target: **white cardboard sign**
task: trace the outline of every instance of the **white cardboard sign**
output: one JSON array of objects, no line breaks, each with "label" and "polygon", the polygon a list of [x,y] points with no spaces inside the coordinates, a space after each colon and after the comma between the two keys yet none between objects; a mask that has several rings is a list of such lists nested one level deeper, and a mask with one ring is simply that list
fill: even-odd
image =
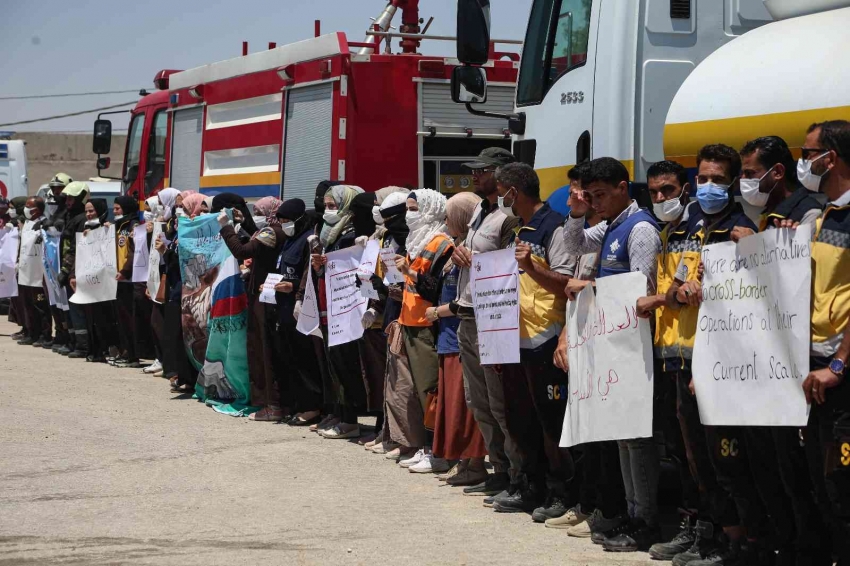
[{"label": "white cardboard sign", "polygon": [[478,332],[480,361],[481,365],[520,363],[519,316],[519,279],[518,266],[513,248],[481,254],[476,254],[470,269],[473,303]]},{"label": "white cardboard sign", "polygon": [[33,230],[35,222],[31,221],[26,221],[24,228],[20,236],[20,254],[18,264],[18,282],[21,286],[42,288],[44,273],[42,235],[41,230]]},{"label": "white cardboard sign", "polygon": [[325,288],[327,300],[328,322],[328,346],[334,346],[344,344],[361,338],[364,332],[361,320],[368,306],[368,299],[362,296],[357,286],[358,270],[364,256],[366,248],[356,245],[349,248],[326,254],[327,259],[325,277]]},{"label": "white cardboard sign", "polygon": [[89,304],[114,300],[117,294],[117,281],[115,227],[111,226],[89,230],[88,234],[76,233],[76,246],[75,267],[76,291],[69,301],[78,304]]}]

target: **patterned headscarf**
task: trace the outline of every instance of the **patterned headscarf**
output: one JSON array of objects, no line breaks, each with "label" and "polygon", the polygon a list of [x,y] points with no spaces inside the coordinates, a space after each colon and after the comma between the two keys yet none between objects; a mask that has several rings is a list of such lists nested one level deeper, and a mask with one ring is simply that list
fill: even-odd
[{"label": "patterned headscarf", "polygon": [[279,225],[279,220],[276,216],[277,211],[283,201],[275,197],[268,196],[260,199],[254,204],[254,216],[264,216],[266,219],[267,225]]},{"label": "patterned headscarf", "polygon": [[446,232],[446,197],[437,191],[430,189],[419,189],[410,193],[409,198],[415,199],[419,206],[419,216],[414,221],[408,220],[410,231],[406,241],[406,247],[411,260],[415,260],[424,249],[437,234]]},{"label": "patterned headscarf", "polygon": [[462,192],[455,195],[448,199],[446,206],[446,224],[449,232],[457,234],[459,238],[464,237],[468,231],[473,212],[475,208],[482,200],[478,195],[470,192]]},{"label": "patterned headscarf", "polygon": [[203,195],[195,192],[188,195],[185,192],[180,194],[183,196],[182,206],[186,214],[193,218],[201,214],[201,205],[205,200]]},{"label": "patterned headscarf", "polygon": [[350,209],[352,201],[356,195],[365,192],[362,188],[349,185],[337,185],[330,188],[326,194],[325,198],[331,197],[338,207],[338,213],[340,220],[334,225],[325,224],[320,235],[320,240],[323,246],[327,247],[333,244],[351,223],[351,218],[352,214]]}]

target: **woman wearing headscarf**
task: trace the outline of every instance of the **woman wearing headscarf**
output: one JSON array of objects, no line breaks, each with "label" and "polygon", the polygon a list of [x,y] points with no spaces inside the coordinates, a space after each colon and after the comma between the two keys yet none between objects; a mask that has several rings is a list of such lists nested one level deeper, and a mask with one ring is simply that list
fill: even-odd
[{"label": "woman wearing headscarf", "polygon": [[[321,327],[328,360],[329,371],[332,382],[324,385],[326,406],[334,407],[316,429],[325,438],[333,439],[356,438],[361,435],[357,417],[366,409],[366,391],[361,368],[358,340],[328,348],[328,320],[326,315],[321,317]],[[318,275],[316,288],[320,312],[326,313],[328,308],[324,281],[326,254],[353,246],[356,238],[351,207],[355,197],[363,192],[362,188],[346,185],[337,185],[330,188],[324,198],[325,211],[323,218],[325,223],[320,232],[319,241],[324,253],[311,255],[312,267]]]},{"label": "woman wearing headscarf", "polygon": [[[115,309],[115,301],[105,301],[83,305],[88,329],[89,343],[89,350],[85,360],[91,362],[106,362],[108,358],[117,358],[118,352],[118,332]],[[91,230],[99,229],[104,226],[108,226],[107,220],[108,214],[106,199],[91,199],[85,205],[86,222],[78,229],[85,235]],[[72,289],[76,292],[76,280],[74,271],[70,280]]]},{"label": "woman wearing headscarf", "polygon": [[233,218],[239,229],[235,231],[239,234],[243,241],[247,241],[258,229],[254,221],[250,211],[244,198],[234,193],[221,193],[214,196],[210,212],[218,214],[223,210],[227,208],[233,209]]},{"label": "woman wearing headscarf", "polygon": [[281,350],[281,365],[277,370],[279,389],[285,389],[288,381],[294,415],[287,423],[292,426],[308,426],[319,422],[323,401],[322,376],[328,374],[326,358],[322,341],[314,336],[306,336],[297,330],[297,321],[294,314],[301,282],[308,270],[310,255],[308,238],[312,235],[314,220],[306,211],[306,204],[300,199],[287,199],[277,210],[276,217],[286,238],[277,259],[276,270],[283,278],[275,287]]},{"label": "woman wearing headscarf", "polygon": [[[260,302],[259,297],[268,274],[274,272],[285,237],[276,219],[268,226],[256,231],[246,244],[242,242],[225,211],[221,211],[218,216],[221,237],[235,258],[242,263],[251,260],[246,290],[248,302],[247,348],[249,373],[251,388],[251,405],[261,408],[249,417],[257,421],[280,421],[287,415],[283,409],[282,398],[287,392],[279,389],[275,373],[279,363],[279,351],[276,326],[278,318],[276,306]],[[267,198],[257,201],[265,221],[266,214],[273,217],[280,203],[278,199]],[[214,201],[214,209],[221,201]]]},{"label": "woman wearing headscarf", "polygon": [[211,213],[212,204],[214,197],[212,196],[208,196],[203,198],[203,200],[200,206],[200,213]]},{"label": "woman wearing headscarf", "polygon": [[192,219],[202,213],[202,208],[205,198],[202,194],[190,191],[185,191],[181,193],[182,200],[181,204],[184,214]]},{"label": "woman wearing headscarf", "polygon": [[[438,192],[430,189],[420,189],[408,194],[406,219],[410,232],[407,239],[407,256],[396,255],[396,268],[406,277],[399,321],[413,379],[413,384],[421,403],[408,414],[409,427],[422,422],[427,406],[427,397],[437,389],[439,362],[436,346],[436,328],[425,312],[439,302],[441,275],[454,250],[454,246],[446,231],[446,198]],[[399,461],[400,465],[414,472],[428,473],[449,471],[448,463],[444,459],[435,457],[431,451],[433,433],[427,432],[426,443],[410,458]]]},{"label": "woman wearing headscarf", "polygon": [[[24,297],[19,294],[19,296],[10,298],[10,304],[9,321],[19,324],[21,328],[18,332],[12,334],[13,339],[17,341],[22,339],[29,335],[29,329],[27,328],[25,312]],[[24,222],[23,212],[25,204],[29,197],[24,196],[20,197],[14,197],[8,201],[7,212],[9,219],[8,227],[16,228],[20,231]]]},{"label": "woman wearing headscarf", "polygon": [[[387,361],[384,379],[383,432],[372,442],[366,442],[366,448],[389,459],[407,458],[416,452],[416,448],[425,444],[425,429],[421,426],[408,427],[408,406],[418,406],[418,396],[415,391],[405,350],[401,341],[398,320],[400,314],[403,295],[403,284],[385,285],[383,281],[387,271],[380,261],[373,282],[378,279],[377,285],[379,300],[371,302],[364,319],[382,314],[381,326],[386,342],[386,353]],[[405,219],[408,189],[392,186],[393,190],[386,194],[379,206],[373,209],[373,218],[379,225],[373,237],[379,244],[380,248],[401,255],[406,255],[406,242],[409,232]]]},{"label": "woman wearing headscarf", "polygon": [[[446,480],[449,485],[460,486],[476,485],[488,477],[483,461],[487,453],[483,438],[472,413],[467,406],[457,336],[459,320],[453,312],[452,303],[456,297],[459,268],[449,261],[442,271],[440,305],[426,309],[426,317],[439,325],[437,352],[439,356],[439,379],[437,391],[437,414],[435,419],[433,452],[437,457],[449,460],[458,460],[458,464],[447,474]],[[456,245],[465,238],[475,208],[482,199],[473,193],[459,193],[448,200],[446,207],[446,228]]]},{"label": "woman wearing headscarf", "polygon": [[[74,292],[70,285],[70,277],[75,267],[76,245],[76,232],[82,232],[86,219],[85,205],[89,198],[90,192],[89,186],[83,182],[72,182],[65,187],[61,194],[66,200],[66,219],[65,226],[60,237],[59,249],[60,259],[60,272],[57,277],[58,283],[64,287],[69,299]],[[84,358],[88,355],[89,339],[84,307],[75,303],[69,302],[68,320],[69,324],[70,344],[59,350],[60,354],[76,358]]]},{"label": "woman wearing headscarf", "polygon": [[197,378],[197,373],[190,364],[184,342],[182,308],[182,275],[180,269],[178,246],[178,230],[179,216],[177,212],[178,206],[182,204],[182,197],[177,189],[167,188],[159,192],[160,217],[165,224],[162,234],[153,244],[162,257],[160,272],[165,276],[160,293],[163,302],[162,311],[162,338],[161,342],[163,374],[169,381],[173,393],[192,394]]},{"label": "woman wearing headscarf", "polygon": [[[137,335],[136,322],[134,314],[134,296],[135,286],[132,280],[135,248],[134,235],[135,228],[138,223],[138,203],[134,197],[128,196],[120,196],[115,199],[113,206],[113,214],[115,226],[116,248],[116,262],[118,287],[116,297],[116,302],[120,349],[120,355],[111,364],[117,367],[127,367],[136,368],[140,367],[137,349]],[[139,327],[140,332],[145,328]]]},{"label": "woman wearing headscarf", "polygon": [[[164,376],[163,361],[164,357],[162,344],[164,340],[164,305],[157,301],[149,293],[146,282],[139,284],[141,296],[137,303],[136,316],[140,318],[148,314],[141,323],[141,327],[145,325],[145,321],[149,321],[151,338],[155,359],[154,363],[144,368],[143,372],[160,376]],[[156,195],[145,199],[142,215],[147,230],[147,249],[150,250],[153,244],[152,235],[155,222],[163,222],[162,207],[159,197]]]}]

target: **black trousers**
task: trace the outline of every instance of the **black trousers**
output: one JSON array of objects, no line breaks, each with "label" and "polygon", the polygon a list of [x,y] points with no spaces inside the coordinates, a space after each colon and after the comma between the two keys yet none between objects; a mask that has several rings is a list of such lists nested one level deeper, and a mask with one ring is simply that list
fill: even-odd
[{"label": "black trousers", "polygon": [[66,312],[56,306],[50,306],[50,311],[55,329],[54,336],[54,343],[61,345],[67,344],[69,340],[69,335],[67,317]]},{"label": "black trousers", "polygon": [[133,284],[128,282],[119,282],[117,286],[116,307],[118,323],[119,343],[122,354],[128,361],[138,361],[139,358],[136,351],[136,337],[135,318],[133,313],[134,303],[134,293]]},{"label": "black trousers", "polygon": [[[84,306],[69,301],[69,310],[67,314],[68,330],[71,337],[72,345],[75,350],[79,352],[89,352],[89,335]],[[73,296],[74,292],[68,284],[64,287],[69,298]]]},{"label": "black trousers", "polygon": [[52,337],[52,322],[47,294],[42,287],[30,287],[19,285],[19,294],[24,310],[27,331],[29,332],[29,337],[35,340],[43,339],[48,340]]},{"label": "black trousers", "polygon": [[171,301],[164,304],[163,312],[164,316],[163,325],[163,339],[162,343],[164,376],[168,378],[178,377],[178,384],[194,386],[197,380],[197,373],[190,364],[183,339],[181,305],[179,301]]},{"label": "black trousers", "polygon": [[569,450],[559,446],[568,397],[568,375],[553,365],[552,360],[558,342],[556,337],[535,350],[524,349],[520,351],[521,364],[511,364],[502,366],[505,393],[506,417],[508,432],[522,454],[523,464],[521,471],[531,483],[541,486],[545,483],[547,489],[565,497],[575,474],[575,466]]},{"label": "black trousers", "polygon": [[[356,340],[348,343],[331,347],[326,347],[329,370],[331,378],[335,381],[339,391],[337,403],[341,410],[341,422],[349,424],[356,424],[358,415],[366,413],[366,393],[360,360],[359,347]],[[323,334],[327,341],[327,327],[322,327]]]},{"label": "black trousers", "polygon": [[599,509],[605,518],[611,519],[626,512],[625,490],[620,467],[619,449],[616,441],[605,441],[586,444],[581,447],[583,455],[579,463],[582,474],[582,479],[579,491],[578,498],[582,513],[589,514],[595,509]]},{"label": "black trousers", "polygon": [[135,343],[136,355],[141,359],[152,359],[157,357],[154,341],[151,321],[153,302],[145,296],[146,283],[135,283],[133,286],[133,317],[135,332]]},{"label": "black trousers", "polygon": [[288,382],[294,404],[293,408],[300,412],[318,410],[322,409],[322,371],[320,367],[320,361],[314,353],[312,338],[297,331],[295,318],[289,317],[292,321],[286,320],[278,326],[281,354],[281,365],[277,369],[276,374],[279,380],[278,388],[283,388],[285,384],[280,381]]},{"label": "black trousers", "polygon": [[101,302],[83,305],[85,314],[89,340],[89,355],[100,356],[106,355],[111,347],[117,347],[119,342],[116,308],[115,301],[105,301]]}]

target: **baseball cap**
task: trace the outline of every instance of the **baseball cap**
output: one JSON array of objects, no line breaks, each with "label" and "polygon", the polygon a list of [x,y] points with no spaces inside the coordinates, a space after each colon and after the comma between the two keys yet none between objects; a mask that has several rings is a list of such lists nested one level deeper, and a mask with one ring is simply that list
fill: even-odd
[{"label": "baseball cap", "polygon": [[481,169],[489,167],[500,167],[517,161],[516,157],[509,151],[505,149],[497,147],[491,147],[483,150],[478,156],[476,161],[465,163],[462,165],[471,169]]}]

